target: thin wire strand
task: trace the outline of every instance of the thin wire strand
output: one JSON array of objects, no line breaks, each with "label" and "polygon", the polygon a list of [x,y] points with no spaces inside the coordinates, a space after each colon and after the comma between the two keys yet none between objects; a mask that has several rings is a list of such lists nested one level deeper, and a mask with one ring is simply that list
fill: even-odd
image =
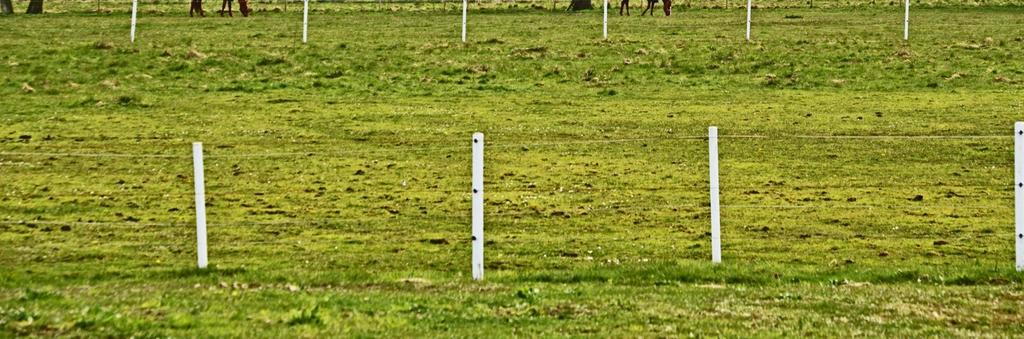
[{"label": "thin wire strand", "polygon": [[985,139],[1000,139],[1013,140],[1013,135],[720,135],[719,138],[731,139],[827,139],[850,140],[862,139],[865,140],[888,139],[927,140]]},{"label": "thin wire strand", "polygon": [[[333,224],[348,224],[394,222],[406,221],[435,222],[440,220],[451,221],[465,221],[469,219],[468,211],[465,215],[408,215],[406,220],[390,216],[353,218],[333,218],[245,221],[232,221],[218,222],[211,220],[208,227],[245,228],[275,226],[327,226]],[[587,210],[559,211],[499,211],[488,213],[487,217],[513,217],[520,218],[524,216],[558,219],[568,216],[578,218],[600,212],[609,212],[614,213],[661,210],[671,210],[675,212],[683,210],[707,210],[709,206],[671,204],[673,205],[641,206],[604,206]],[[898,211],[942,209],[1013,209],[1012,204],[1005,205],[952,205],[911,207],[907,206],[877,205],[834,205],[824,206],[802,205],[721,205],[723,209],[846,209]],[[179,222],[148,222],[72,221],[26,220],[0,220],[1,225],[59,225],[122,228],[193,227],[192,220],[183,220]]]},{"label": "thin wire strand", "polygon": [[[921,140],[996,139],[1012,140],[1013,136],[987,135],[720,135],[719,139],[823,139],[846,140],[883,140],[888,139]],[[465,146],[439,146],[437,147],[403,147],[325,152],[314,151],[294,152],[282,152],[222,154],[216,153],[204,154],[204,158],[259,158],[325,156],[345,156],[363,154],[371,154],[409,152],[452,151],[469,149]],[[708,136],[684,135],[682,136],[667,136],[636,138],[578,140],[565,141],[501,144],[488,145],[489,148],[553,147],[576,145],[618,144],[642,142],[685,140],[694,141],[706,141]],[[175,159],[190,158],[191,155],[157,154],[84,153],[68,152],[22,152],[2,151],[0,156],[68,157],[121,158],[164,158]]]},{"label": "thin wire strand", "polygon": [[175,159],[188,158],[191,156],[185,155],[155,154],[128,154],[106,153],[75,153],[67,152],[61,153],[39,152],[12,152],[7,151],[3,152],[0,152],[0,156],[23,156],[46,157],[81,157],[104,158],[162,158]]}]

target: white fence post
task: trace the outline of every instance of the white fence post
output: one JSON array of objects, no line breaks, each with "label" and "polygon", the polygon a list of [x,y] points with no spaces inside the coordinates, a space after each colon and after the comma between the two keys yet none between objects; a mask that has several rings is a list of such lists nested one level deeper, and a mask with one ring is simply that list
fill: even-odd
[{"label": "white fence post", "polygon": [[1024,271],[1024,122],[1016,122],[1014,134],[1015,172],[1015,229],[1016,267],[1017,271]]},{"label": "white fence post", "polygon": [[609,0],[604,0],[603,6],[604,10],[603,15],[603,37],[606,41],[608,38],[608,12]]},{"label": "white fence post", "polygon": [[719,184],[718,137],[718,132],[717,127],[713,126],[709,128],[709,154],[710,198],[711,220],[711,237],[712,259],[712,263],[721,263],[721,242],[720,219]]},{"label": "white fence post", "polygon": [[751,39],[751,18],[752,4],[752,0],[748,0],[747,7],[746,33],[746,38],[749,42]]},{"label": "white fence post", "polygon": [[462,13],[462,24],[461,39],[464,44],[467,40],[467,14],[468,0],[463,0]]},{"label": "white fence post", "polygon": [[303,43],[307,43],[308,39],[308,4],[309,0],[304,0],[303,19],[303,34],[302,39]]},{"label": "white fence post", "polygon": [[206,268],[208,263],[207,254],[207,242],[206,221],[204,176],[203,151],[201,142],[193,142],[193,149],[195,197],[197,244],[198,267],[201,269]]},{"label": "white fence post", "polygon": [[909,38],[909,18],[910,4],[910,0],[905,0],[905,15],[904,36],[904,40],[908,40]]},{"label": "white fence post", "polygon": [[131,16],[130,42],[134,43],[135,39],[136,32],[137,10],[138,0],[133,0],[131,10],[132,11]]},{"label": "white fence post", "polygon": [[484,173],[484,135],[481,133],[473,133],[472,158],[472,224],[471,228],[472,236],[472,275],[474,280],[482,280],[484,271]]}]

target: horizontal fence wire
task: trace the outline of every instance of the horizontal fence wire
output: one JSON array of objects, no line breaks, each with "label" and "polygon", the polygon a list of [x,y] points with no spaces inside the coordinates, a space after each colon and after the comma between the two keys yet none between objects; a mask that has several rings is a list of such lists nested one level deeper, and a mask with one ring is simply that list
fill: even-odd
[{"label": "horizontal fence wire", "polygon": [[[466,146],[426,147],[398,147],[391,149],[361,150],[320,152],[316,151],[297,152],[267,153],[203,154],[203,158],[260,158],[327,156],[341,156],[371,154],[379,154],[385,152],[397,153],[406,152],[430,152],[463,150],[468,149],[468,141]],[[19,152],[1,151],[0,156],[66,157],[109,158],[166,158],[175,159],[192,158],[191,154],[172,155],[168,154],[129,154],[107,153],[41,152]],[[589,144],[607,144],[631,142],[664,140],[662,138],[652,138],[648,139],[610,140],[582,141],[575,141],[555,143],[533,143],[511,144],[495,146],[488,146],[492,148],[543,147]]]},{"label": "horizontal fence wire", "polygon": [[719,139],[817,139],[858,140],[884,140],[888,139],[897,140],[951,140],[964,139],[968,140],[981,139],[997,139],[1009,141],[1013,139],[1013,135],[720,135]]},{"label": "horizontal fence wire", "polygon": [[[678,40],[682,43],[688,42],[693,43],[720,43],[733,41],[740,45],[748,43],[743,37],[726,37],[710,39],[696,39],[683,37]],[[127,28],[124,34],[118,34],[107,32],[91,35],[79,36],[81,43],[96,43],[98,38],[120,40],[118,39],[128,40]],[[212,47],[204,47],[199,51],[219,53],[243,47],[253,47],[252,44],[234,41]],[[876,44],[895,44],[902,43],[902,38],[894,38],[890,40],[859,40],[853,41],[841,40],[851,43]],[[956,43],[963,42],[963,38],[955,38],[947,35],[943,35],[943,41],[934,43],[949,48],[957,48]],[[326,42],[333,43],[338,42],[349,43],[350,40],[337,38],[331,39],[322,39],[311,38],[309,43],[314,45],[320,42]],[[258,46],[264,50],[276,51],[285,49],[294,50],[296,46]],[[435,41],[448,39],[447,35],[449,31],[439,31],[438,36],[429,38]],[[33,37],[35,36],[14,31],[9,33],[6,38],[11,38],[17,36]],[[776,41],[791,42],[795,39],[761,39],[767,42]],[[299,39],[301,35],[301,30],[287,36]],[[139,32],[137,39],[146,39],[147,33]],[[644,99],[644,95],[630,97],[635,100]],[[483,97],[483,95],[467,95],[466,98]],[[210,34],[207,30],[196,29],[204,34]],[[665,101],[671,101],[674,99],[661,99]],[[0,47],[5,43],[0,40]],[[44,32],[50,35],[54,32]],[[187,90],[192,88],[180,87]],[[16,40],[7,40],[12,43]],[[66,42],[74,40],[62,40]],[[470,46],[474,42],[470,41]],[[654,100],[660,98],[650,98]],[[239,33],[230,33],[236,35]]]},{"label": "horizontal fence wire", "polygon": [[[752,235],[723,233],[722,238],[730,241],[731,247],[741,241],[746,246],[777,246],[763,243],[764,240],[773,239],[814,240],[817,244],[840,242],[844,243],[857,242],[918,241],[930,243],[936,238],[945,238],[950,235],[938,234],[930,234],[911,236],[902,235],[882,236],[848,235],[836,235],[809,237],[802,237],[798,235],[778,234]],[[366,243],[383,243],[383,241],[368,241],[358,240],[353,244],[353,239],[341,238],[336,239],[330,238],[323,239],[314,238],[291,239],[277,235],[266,235],[275,238],[271,240],[263,239],[219,239],[212,240],[217,252],[222,254],[238,251],[251,252],[259,249],[263,245],[283,245],[295,250],[309,250],[316,246],[325,246],[339,248],[351,245],[362,245]],[[194,245],[181,242],[154,244],[152,236],[142,240],[142,238],[108,240],[103,246],[119,248],[143,248],[149,253],[155,250],[181,250],[194,251]],[[543,251],[551,254],[548,259],[576,260],[585,261],[594,260],[602,263],[606,258],[592,254],[574,253],[570,255],[564,255],[564,249],[553,248]],[[1007,235],[993,233],[971,234],[971,239],[953,238],[960,242],[965,241],[969,243],[976,241],[998,241]],[[78,253],[96,251],[96,247],[63,247],[57,253]],[[434,245],[470,244],[471,240],[467,237],[455,239],[442,238],[443,242]],[[676,240],[707,241],[703,238],[695,238],[679,235]],[[856,247],[854,249],[865,251],[884,251],[884,248]],[[429,243],[431,239],[409,239],[407,243]],[[508,242],[500,238],[498,248],[509,248]],[[704,254],[691,257],[704,259]],[[271,248],[275,253],[283,248]],[[918,249],[922,252],[932,251],[928,249]],[[490,251],[504,251],[500,249],[490,249]],[[675,254],[679,253],[677,249],[673,249]],[[139,255],[126,253],[121,255]]]},{"label": "horizontal fence wire", "polygon": [[[369,194],[378,195],[391,195],[400,198],[409,194],[424,195],[440,195],[460,197],[468,197],[472,192],[468,189],[428,189],[402,188],[340,189],[307,191],[298,189],[255,189],[247,191],[222,190],[207,187],[208,200],[224,200],[230,202],[247,202],[246,198],[257,198],[264,197],[283,198],[293,201],[321,201],[325,198],[350,197]],[[574,198],[603,196],[609,193],[675,193],[706,192],[709,187],[705,185],[698,187],[691,186],[677,187],[634,187],[612,188],[578,188],[561,190],[555,187],[527,189],[486,189],[485,193],[500,197],[506,195],[532,196],[537,195],[553,198],[574,197]],[[180,187],[176,193],[136,193],[132,192],[120,193],[31,193],[7,192],[0,194],[0,198],[6,198],[50,200],[59,198],[63,200],[74,199],[69,202],[104,201],[122,201],[122,199],[141,199],[180,202],[192,200],[191,191]],[[879,184],[870,186],[858,186],[857,189],[890,190],[932,188],[939,191],[953,188],[998,189],[999,195],[986,194],[986,199],[1012,199],[1013,185],[975,185],[969,186],[935,185],[926,186],[910,185],[887,185]],[[747,187],[743,189],[762,189],[755,194],[768,194],[782,191],[778,189],[765,189],[765,187]],[[720,186],[723,194],[730,195],[750,192],[737,191],[727,186]],[[975,199],[979,196],[954,194],[948,198]],[[831,186],[832,189],[847,189],[852,188],[847,186]],[[796,191],[800,191],[800,187],[794,187]]]},{"label": "horizontal fence wire", "polygon": [[[465,214],[457,215],[418,215],[413,213],[399,217],[391,216],[351,218],[326,218],[240,221],[236,220],[220,221],[215,214],[210,215],[208,221],[209,227],[222,227],[233,228],[279,226],[322,226],[334,224],[404,222],[432,222],[443,221],[468,223],[470,217],[468,209]],[[727,204],[720,206],[724,209],[747,210],[827,209],[868,210],[882,212],[897,212],[931,210],[1011,210],[1015,207],[1009,202],[1004,205],[938,205],[906,206],[857,204],[801,205],[757,205]],[[676,212],[683,211],[703,211],[711,208],[702,204],[669,204],[648,206],[602,206],[585,210],[553,211],[505,211],[487,212],[484,218],[523,217],[533,217],[537,219],[560,219],[569,216],[573,218],[584,218],[594,213],[648,212],[659,210]],[[177,222],[85,221],[20,220],[0,220],[1,225],[20,225],[93,226],[117,228],[129,228],[194,227],[194,220],[182,220]],[[897,226],[909,226],[905,224]]]},{"label": "horizontal fence wire", "polygon": [[[214,23],[223,20],[234,20],[240,24],[248,25],[268,21],[276,23],[297,22],[296,26],[301,27],[302,12],[286,15],[273,14],[269,16],[254,15],[247,19],[237,18],[212,18],[187,17],[187,4],[180,13],[176,11],[168,13],[137,13],[137,27],[159,27],[163,25]],[[816,28],[827,31],[834,29],[848,29],[843,33],[903,32],[902,20],[889,23],[858,23],[850,22],[848,26],[835,23],[823,25],[819,22],[799,23],[784,21],[756,21],[752,32],[771,32],[775,29]],[[724,28],[735,26],[742,27],[747,23],[741,20],[728,21],[703,21],[698,24],[657,23],[643,27],[647,29],[689,29],[693,32],[702,33],[722,38],[732,38],[736,37],[719,30],[708,30],[708,24]],[[957,28],[971,27],[976,28],[1004,28],[1015,27],[1024,21],[1016,22],[961,23],[955,24],[937,23],[925,21],[912,25],[912,31],[916,36],[925,35],[943,35],[944,32],[930,31],[924,29]],[[39,27],[32,27],[27,31],[70,31],[76,27],[61,27],[59,23],[38,21],[14,22],[15,27],[27,28],[37,23]],[[462,17],[454,11],[437,17],[452,17],[452,23],[442,22],[425,25],[406,23],[401,25],[402,28],[431,28],[461,26],[455,19]],[[314,30],[320,30],[328,28],[352,28],[357,32],[373,32],[370,28],[332,23],[317,23],[313,20],[309,27]],[[84,29],[100,31],[129,28],[130,13],[123,13],[125,23],[110,24],[84,27],[76,30],[80,32]],[[311,12],[311,17],[322,16],[346,16],[348,13]],[[827,36],[827,38],[837,40],[860,40],[857,35],[845,35],[841,36]],[[618,26],[620,32],[634,32],[639,26]],[[202,31],[198,28],[181,30],[176,28],[172,33],[177,34],[185,32]],[[594,28],[601,28],[600,15],[594,15]],[[479,34],[492,32],[479,27],[488,27],[481,23],[476,30]],[[786,40],[799,40],[807,37],[785,36]],[[120,18],[119,16],[102,16],[101,19]],[[560,22],[558,16],[553,15],[552,22]],[[160,14],[156,16],[147,16],[147,14]],[[742,34],[737,37],[746,40]],[[761,36],[765,38],[775,38],[771,36]],[[22,30],[18,29],[10,33],[15,33]],[[680,36],[681,40],[688,36]]]},{"label": "horizontal fence wire", "polygon": [[[898,2],[877,2],[871,1],[853,2],[837,5],[829,4],[814,6],[812,2],[804,1],[755,1],[752,10],[799,9],[816,10],[853,9],[885,9],[902,10],[903,6]],[[439,5],[451,4],[455,6],[461,6],[462,1],[454,0],[313,0],[308,3],[335,7],[351,5],[369,6],[396,5],[420,5],[424,4]],[[504,9],[511,5],[534,5],[538,7],[523,7],[528,8],[548,9],[553,7],[562,11],[570,4],[569,0],[554,1],[550,0],[473,0],[468,2],[471,7]],[[690,9],[703,10],[722,10],[745,11],[746,5],[740,2],[717,2],[713,1],[701,2],[683,1],[672,6],[680,10]],[[50,0],[49,3],[67,7],[81,7],[85,8],[113,4],[118,5],[131,4],[131,0],[100,0],[82,1]],[[912,9],[929,9],[960,5],[976,6],[976,2],[972,1],[959,0],[912,4]],[[301,7],[303,0],[254,0],[249,3],[256,5],[281,5],[290,4]],[[140,0],[139,5],[187,5],[190,1],[184,0]],[[1007,1],[998,5],[991,5],[988,7],[1010,7],[1024,4],[1020,1]],[[218,4],[216,0],[206,0],[207,4]],[[28,1],[14,0],[18,4],[26,4]],[[609,0],[611,5],[618,5],[617,1]],[[630,6],[640,8],[643,4]],[[611,11],[613,6],[608,6]]]},{"label": "horizontal fence wire", "polygon": [[[781,29],[814,28],[824,31],[843,29],[844,36],[818,36],[833,40],[861,40],[854,33],[860,34],[888,32],[899,32],[903,30],[902,13],[894,13],[892,22],[836,22],[833,17],[825,16],[820,18],[808,17],[809,21],[778,18],[759,17],[753,24],[753,32],[757,33],[754,40],[771,40],[779,38],[765,34]],[[672,29],[709,34],[717,34],[720,39],[741,39],[745,41],[745,36],[725,34],[718,30],[708,30],[708,26],[721,27],[743,27],[747,22],[741,18],[722,20],[703,20],[698,23],[688,22],[706,18],[683,13],[681,22],[660,22],[643,26],[646,32],[652,29]],[[962,28],[1003,28],[1020,26],[1024,20],[949,23],[945,20],[938,22],[918,19],[912,22],[911,30],[915,37],[936,35],[953,38],[945,29]],[[143,5],[137,15],[140,33],[145,32],[143,28],[190,23],[207,23],[222,19],[187,17],[187,4],[182,4],[179,10],[168,12],[150,12]],[[301,27],[301,10],[293,12],[277,13],[273,11],[256,11],[254,15],[247,19],[238,18],[233,20],[247,25],[265,21],[280,22],[294,22],[295,27]],[[23,27],[15,29],[9,33],[32,32],[81,32],[83,27],[53,27],[53,22],[47,22],[45,27],[26,27],[38,22],[16,22]],[[348,32],[381,32],[367,27],[346,25],[330,22],[326,23],[313,20],[309,28],[314,31],[335,28],[343,28]],[[457,19],[461,11],[453,9],[436,12],[452,17],[452,22],[436,22],[428,25],[402,24],[402,28],[439,28],[460,26]],[[116,13],[124,16],[125,23],[84,27],[105,32],[129,29],[130,2]],[[640,27],[618,25],[624,22],[612,16],[610,22],[615,32],[633,32]],[[349,15],[311,7],[311,18]],[[184,29],[176,26],[172,34],[180,34],[184,32],[211,32],[200,28]],[[475,32],[489,33],[487,24],[469,25]],[[595,30],[601,26],[600,13],[593,13]],[[809,37],[785,36],[784,40],[801,40]],[[556,24],[561,15],[553,14],[551,20]],[[683,40],[692,40],[693,36],[678,36]],[[491,13],[469,13],[469,15],[494,15]],[[882,42],[882,40],[872,40],[864,42]],[[107,19],[110,15],[97,17]],[[719,41],[715,40],[693,40],[698,41]],[[616,34],[611,34],[613,42]]]},{"label": "horizontal fence wire", "polygon": [[[719,139],[895,139],[917,140],[998,139],[1012,139],[1013,135],[983,134],[940,134],[936,135],[914,134],[868,134],[864,135],[838,134],[719,134]],[[610,136],[602,138],[580,139],[581,135],[563,135],[561,139],[550,139],[538,138],[534,135],[525,136],[517,135],[501,135],[496,137],[501,139],[524,138],[539,140],[535,142],[507,144],[502,142],[488,147],[509,147],[537,145],[542,146],[573,145],[578,144],[625,143],[645,141],[674,140],[708,140],[707,134],[678,134],[669,132],[662,134],[633,137],[614,137]],[[371,139],[344,139],[328,138],[316,139],[306,136],[273,137],[233,137],[228,140],[217,139],[202,141],[206,145],[231,148],[241,145],[263,145],[267,144],[333,146],[341,146],[340,143],[365,143]],[[175,138],[148,137],[144,138],[134,137],[107,137],[97,138],[93,137],[65,136],[58,140],[54,139],[31,143],[13,138],[6,138],[8,144],[39,147],[57,141],[80,143],[95,142],[105,146],[109,144],[128,141],[133,145],[138,145],[143,141],[152,142],[165,147],[171,144],[189,145],[191,142]],[[426,144],[449,144],[466,143],[465,139],[407,139],[389,140],[390,145],[357,145],[360,146],[397,147]],[[676,100],[668,98],[640,97],[644,100],[649,99]],[[375,138],[402,137],[398,135],[380,135]],[[605,132],[597,129],[587,132]],[[402,115],[381,115],[393,117]],[[0,144],[4,143],[4,139],[0,139]],[[567,142],[566,138],[574,138]],[[490,139],[497,138],[492,135]]]},{"label": "horizontal fence wire", "polygon": [[[795,139],[854,140],[969,140],[986,139],[1011,141],[1014,136],[988,135],[719,135],[718,139],[757,139],[776,140]],[[204,153],[204,158],[258,158],[326,156],[341,156],[365,154],[377,154],[387,152],[426,152],[468,150],[470,145],[466,141],[466,146],[412,147],[399,146],[390,148],[384,148],[342,151],[265,152],[261,153],[230,153],[222,154],[218,151]],[[670,135],[654,137],[608,139],[533,142],[529,143],[500,143],[486,146],[490,149],[544,147],[560,147],[564,146],[614,144],[646,142],[693,141],[707,141],[709,137],[698,135]],[[0,151],[0,156],[53,157],[120,158],[163,158],[172,159],[191,158],[193,154],[140,154],[65,152],[38,152]],[[183,144],[183,148],[188,146]]]},{"label": "horizontal fence wire", "polygon": [[188,158],[192,155],[151,154],[129,154],[107,153],[83,153],[63,152],[59,153],[51,152],[13,152],[6,151],[0,152],[0,156],[20,156],[43,157],[78,157],[101,158],[158,158],[173,159]]},{"label": "horizontal fence wire", "polygon": [[[898,35],[897,29],[892,29],[892,39],[877,39],[887,31],[865,32],[865,36],[877,37],[873,39],[864,39],[854,36],[810,35],[798,38],[788,36],[778,37],[762,34],[749,41],[742,36],[699,37],[680,35],[675,40],[681,43],[714,43],[733,42],[741,46],[751,45],[755,46],[773,42],[811,42],[820,41],[851,44],[901,44],[905,41]],[[242,39],[202,49],[203,52],[223,52],[238,49],[232,47],[247,46],[247,42],[253,42],[285,38],[297,39],[301,37],[301,23],[291,30],[272,32],[278,37],[251,37],[252,33],[236,31],[226,32],[212,30],[208,27],[185,28],[178,26],[168,27],[168,31],[155,31],[150,29],[153,24],[140,18],[136,44],[161,41],[162,35],[174,36],[177,40],[185,32],[206,35],[224,35],[243,36],[250,40]],[[61,36],[62,42],[95,42],[96,38],[119,39],[129,40],[129,28],[126,24],[95,32],[84,31],[80,28],[16,28],[6,36],[7,42],[12,43],[18,41],[12,38],[25,37],[35,37],[41,34],[76,32],[75,36]],[[930,43],[950,48],[978,49],[986,46],[966,45],[975,39],[980,40],[986,37],[1000,37],[991,35],[983,37],[978,36],[977,28],[973,34],[969,33],[959,36],[946,33],[930,33],[926,31],[915,33],[915,44],[922,45],[930,42],[921,39],[933,39]],[[335,27],[314,26],[309,26],[310,34],[309,43],[313,46],[322,42],[342,42],[351,43],[351,38],[326,36],[320,34],[333,28],[344,33],[364,33],[358,29],[343,26]],[[427,28],[437,27],[437,31],[425,38],[424,43],[458,39],[458,25],[422,27]],[[623,37],[642,33],[620,31],[611,35],[607,42],[596,42],[602,38],[595,32],[594,44],[614,44],[622,42]],[[471,47],[477,44],[488,44],[493,35],[502,33],[476,32],[477,36],[483,36],[478,40],[470,39],[466,45]],[[687,27],[656,26],[653,30],[672,31],[687,31]],[[273,50],[296,47],[283,45],[281,46],[260,46],[261,49]],[[953,27],[918,27],[918,31],[931,28],[932,30],[953,29]],[[374,32],[367,29],[366,35]],[[1016,39],[1014,35],[1006,39]],[[554,53],[559,51],[550,51],[546,54]]]}]

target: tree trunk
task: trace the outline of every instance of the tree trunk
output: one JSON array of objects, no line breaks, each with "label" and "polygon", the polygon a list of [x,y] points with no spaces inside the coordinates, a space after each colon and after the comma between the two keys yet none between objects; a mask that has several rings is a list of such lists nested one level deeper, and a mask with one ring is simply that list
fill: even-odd
[{"label": "tree trunk", "polygon": [[591,0],[571,0],[568,10],[586,10],[594,8]]},{"label": "tree trunk", "polygon": [[12,1],[10,0],[0,0],[0,14],[12,14],[13,12],[13,8]]},{"label": "tree trunk", "polygon": [[43,12],[43,0],[30,0],[29,6],[26,12],[28,14],[42,14]]}]

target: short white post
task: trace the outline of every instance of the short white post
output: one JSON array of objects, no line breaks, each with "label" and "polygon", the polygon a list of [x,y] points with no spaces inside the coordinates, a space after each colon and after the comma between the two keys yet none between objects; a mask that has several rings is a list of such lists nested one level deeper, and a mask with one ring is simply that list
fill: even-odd
[{"label": "short white post", "polygon": [[467,40],[467,14],[468,0],[463,0],[462,13],[462,24],[461,39],[464,44]]},{"label": "short white post", "polygon": [[135,39],[136,31],[137,9],[138,0],[133,0],[131,10],[132,11],[131,16],[130,42],[134,43]]},{"label": "short white post", "polygon": [[484,271],[484,172],[484,135],[481,133],[473,133],[472,158],[472,223],[471,227],[472,239],[472,275],[474,280],[482,280]]},{"label": "short white post", "polygon": [[1015,221],[1016,267],[1017,271],[1024,271],[1024,122],[1016,122],[1015,127],[1014,145],[1015,161]]},{"label": "short white post", "polygon": [[308,4],[309,0],[304,0],[303,19],[303,34],[302,39],[303,43],[307,43],[308,39]]},{"label": "short white post", "polygon": [[207,242],[206,219],[205,201],[204,174],[202,142],[193,142],[194,175],[195,199],[196,221],[198,267],[201,269],[206,268],[208,263],[207,254]]},{"label": "short white post", "polygon": [[603,15],[603,37],[606,41],[608,38],[608,12],[609,0],[604,0],[603,7],[604,10]]},{"label": "short white post", "polygon": [[709,128],[709,157],[710,195],[711,223],[711,237],[712,263],[721,263],[721,242],[720,219],[719,184],[718,137],[718,132],[717,127],[713,126]]},{"label": "short white post", "polygon": [[746,38],[749,42],[751,39],[751,18],[752,4],[752,0],[748,0],[747,7],[746,28]]},{"label": "short white post", "polygon": [[904,40],[908,40],[909,38],[909,18],[910,4],[910,0],[905,0],[905,15],[904,36]]}]

